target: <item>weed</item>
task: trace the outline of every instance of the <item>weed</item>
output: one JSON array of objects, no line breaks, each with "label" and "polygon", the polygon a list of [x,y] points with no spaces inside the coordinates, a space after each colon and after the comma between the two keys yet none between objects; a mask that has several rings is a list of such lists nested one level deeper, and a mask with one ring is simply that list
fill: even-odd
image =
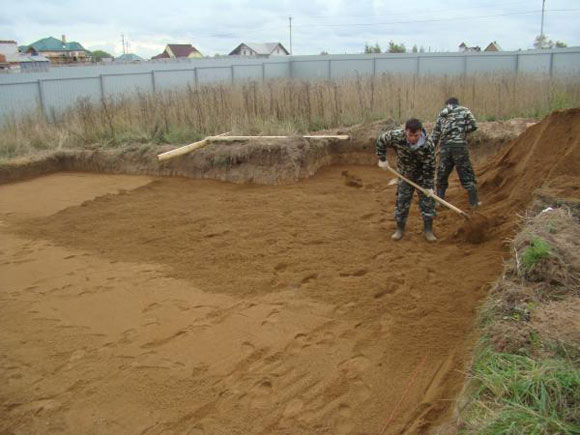
[{"label": "weed", "polygon": [[543,258],[548,258],[551,254],[551,250],[550,246],[546,241],[539,237],[535,237],[530,243],[530,244],[524,251],[522,258],[522,263],[525,269],[529,271],[533,267]]}]

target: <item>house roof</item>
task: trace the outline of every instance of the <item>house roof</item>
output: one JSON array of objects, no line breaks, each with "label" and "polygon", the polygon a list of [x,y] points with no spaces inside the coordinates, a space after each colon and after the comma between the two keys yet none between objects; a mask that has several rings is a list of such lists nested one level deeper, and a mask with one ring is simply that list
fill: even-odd
[{"label": "house roof", "polygon": [[168,44],[167,46],[175,56],[176,57],[188,57],[191,53],[196,52],[200,53],[197,49],[190,44]]},{"label": "house roof", "polygon": [[115,61],[123,61],[127,62],[138,61],[144,61],[144,59],[137,55],[133,53],[127,53],[115,58]]},{"label": "house roof", "polygon": [[69,42],[63,43],[62,40],[52,37],[48,37],[39,40],[33,43],[26,46],[26,49],[33,47],[37,51],[88,51],[80,43],[76,42]]},{"label": "house roof", "polygon": [[290,53],[283,47],[281,43],[277,42],[270,42],[268,43],[243,43],[237,46],[230,54],[235,53],[241,45],[245,45],[255,52],[256,54],[261,55],[269,55],[279,46],[288,54]]},{"label": "house roof", "polygon": [[484,51],[488,51],[493,50],[494,47],[497,51],[502,51],[502,49],[499,44],[495,41],[491,42],[487,46]]}]

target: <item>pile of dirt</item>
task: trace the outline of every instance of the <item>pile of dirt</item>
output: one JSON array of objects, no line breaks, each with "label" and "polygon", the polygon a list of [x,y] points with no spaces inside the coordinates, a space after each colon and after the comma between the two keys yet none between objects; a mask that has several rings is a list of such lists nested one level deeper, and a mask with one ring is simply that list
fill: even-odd
[{"label": "pile of dirt", "polygon": [[[482,216],[475,219],[477,223],[481,222],[489,227],[485,232],[484,238],[504,237],[514,232],[515,226],[520,220],[520,215],[532,202],[536,193],[541,194],[543,206],[557,205],[567,201],[570,204],[577,204],[578,190],[580,183],[580,108],[555,112],[540,122],[526,129],[523,134],[507,144],[501,151],[476,168],[480,198],[484,206],[479,210]],[[450,192],[450,202],[466,209],[468,206],[464,192],[456,189]],[[469,226],[464,230],[455,235],[465,240],[471,237]],[[476,231],[473,240],[479,240],[480,232]]]}]

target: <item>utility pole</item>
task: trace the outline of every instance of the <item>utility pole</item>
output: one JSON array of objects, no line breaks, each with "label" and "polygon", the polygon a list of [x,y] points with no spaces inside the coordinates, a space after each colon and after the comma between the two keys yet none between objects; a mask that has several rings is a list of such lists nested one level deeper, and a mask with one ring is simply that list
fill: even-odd
[{"label": "utility pole", "polygon": [[125,43],[124,34],[120,35],[122,36],[122,40],[123,54],[126,54],[126,48]]},{"label": "utility pole", "polygon": [[[541,25],[541,29],[540,36],[542,45],[543,43],[543,38],[544,32],[543,34],[544,22],[544,16],[545,0],[542,0],[542,6]],[[542,48],[541,46],[540,48]]]},{"label": "utility pole", "polygon": [[290,44],[290,55],[294,54],[293,53],[292,46],[292,18],[293,17],[289,16],[289,26]]}]

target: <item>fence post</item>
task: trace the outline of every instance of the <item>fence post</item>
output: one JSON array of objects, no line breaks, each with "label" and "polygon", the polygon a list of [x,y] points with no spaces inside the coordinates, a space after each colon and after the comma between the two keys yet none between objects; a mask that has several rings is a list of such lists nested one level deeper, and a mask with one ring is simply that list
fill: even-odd
[{"label": "fence post", "polygon": [[550,54],[549,72],[549,76],[552,77],[553,75],[553,66],[554,54],[552,51]]},{"label": "fence post", "polygon": [[105,95],[104,82],[103,74],[100,74],[99,77],[100,86],[101,98],[103,100],[105,99]]},{"label": "fence post", "polygon": [[374,55],[373,58],[373,77],[376,77],[376,55]]},{"label": "fence post", "polygon": [[152,88],[154,94],[156,91],[156,87],[155,72],[153,69],[151,72],[152,84]]},{"label": "fence post", "polygon": [[262,82],[265,82],[266,77],[265,68],[265,62],[262,62],[261,67],[262,65]]},{"label": "fence post", "polygon": [[230,68],[231,68],[231,84],[234,85],[235,77],[234,65],[232,64]]},{"label": "fence post", "polygon": [[464,53],[463,56],[463,76],[466,77],[467,73],[467,54]]},{"label": "fence post", "polygon": [[515,74],[517,75],[519,72],[519,61],[520,57],[518,53],[516,53],[515,58]]},{"label": "fence post", "polygon": [[288,61],[289,69],[289,79],[292,79],[293,77],[293,61],[291,60]]},{"label": "fence post", "polygon": [[417,55],[416,73],[417,76],[421,75],[420,74],[420,62],[421,56]]},{"label": "fence post", "polygon": [[45,105],[45,99],[44,92],[42,84],[42,82],[39,78],[38,83],[38,87],[40,104],[41,112],[44,118],[47,119],[47,115]]},{"label": "fence post", "polygon": [[328,80],[330,81],[332,78],[332,70],[331,61],[329,58],[328,63]]},{"label": "fence post", "polygon": [[194,67],[194,79],[195,87],[197,88],[199,86],[199,82],[198,71],[197,67]]}]

